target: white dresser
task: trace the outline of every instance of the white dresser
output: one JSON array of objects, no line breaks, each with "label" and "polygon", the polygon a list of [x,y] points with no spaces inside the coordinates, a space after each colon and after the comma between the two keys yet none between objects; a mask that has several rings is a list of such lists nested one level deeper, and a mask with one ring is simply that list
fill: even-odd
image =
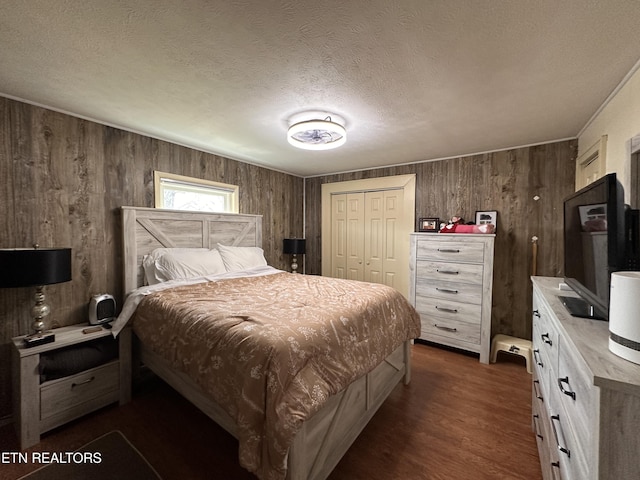
[{"label": "white dresser", "polygon": [[583,480],[622,480],[640,478],[640,366],[616,356],[608,350],[608,322],[571,317],[558,296],[576,296],[573,292],[559,290],[560,278],[533,277],[533,333],[532,338],[535,366],[533,375],[532,422],[537,441],[544,479]]},{"label": "white dresser", "polygon": [[413,233],[410,239],[410,279],[409,300],[420,314],[422,323],[421,339],[470,351],[480,353],[480,362],[489,363],[491,332],[491,312],[494,246],[495,234],[463,234]]}]

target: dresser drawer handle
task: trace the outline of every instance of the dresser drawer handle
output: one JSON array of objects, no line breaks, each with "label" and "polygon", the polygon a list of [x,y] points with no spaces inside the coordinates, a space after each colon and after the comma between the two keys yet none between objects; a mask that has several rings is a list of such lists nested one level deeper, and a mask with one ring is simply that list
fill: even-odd
[{"label": "dresser drawer handle", "polygon": [[[570,450],[564,446],[561,445],[559,441],[558,435],[558,431],[555,424],[556,420],[560,425],[560,420],[559,415],[555,415],[551,416],[551,422],[557,446],[558,446],[558,450],[563,453],[565,453],[570,459]],[[565,443],[564,440],[564,436],[563,439],[563,443]]]},{"label": "dresser drawer handle", "polygon": [[444,253],[458,253],[461,251],[458,249],[440,249],[439,247],[438,251]]},{"label": "dresser drawer handle", "polygon": [[535,380],[533,383],[534,392],[537,399],[544,401],[543,397],[538,393],[539,385],[539,380]]},{"label": "dresser drawer handle", "polygon": [[436,269],[436,272],[439,273],[444,274],[455,275],[459,274],[459,271],[445,270]]},{"label": "dresser drawer handle", "polygon": [[534,414],[533,417],[533,421],[534,425],[535,433],[537,437],[543,440],[545,438],[539,433],[538,423],[539,419],[539,415],[538,414]]},{"label": "dresser drawer handle", "polygon": [[533,353],[534,357],[534,359],[537,365],[544,368],[544,366],[542,362],[538,359],[539,351],[539,349],[534,349]]},{"label": "dresser drawer handle", "polygon": [[434,328],[435,327],[439,329],[451,332],[456,332],[457,330],[457,328],[451,327],[442,326],[437,324],[434,324]]},{"label": "dresser drawer handle", "polygon": [[563,393],[568,396],[569,396],[574,400],[576,400],[576,395],[575,391],[572,391],[568,389],[566,391],[562,384],[565,383],[569,386],[569,381],[568,376],[563,378],[558,378],[558,385],[562,393]]},{"label": "dresser drawer handle", "polygon": [[552,341],[548,333],[546,333],[541,335],[541,339],[542,339],[544,343],[546,343],[551,346],[552,346]]},{"label": "dresser drawer handle", "polygon": [[533,315],[536,317],[540,318],[541,316],[538,310],[537,309],[533,311]]},{"label": "dresser drawer handle", "polygon": [[455,294],[459,293],[458,290],[448,289],[444,288],[440,288],[436,287],[436,291],[442,292],[445,293]]},{"label": "dresser drawer handle", "polygon": [[71,388],[73,388],[84,385],[88,384],[95,380],[95,378],[93,375],[92,377],[84,381],[77,383],[72,383]]},{"label": "dresser drawer handle", "polygon": [[450,313],[458,313],[458,311],[459,310],[455,309],[444,307],[435,306],[436,310],[437,310]]}]

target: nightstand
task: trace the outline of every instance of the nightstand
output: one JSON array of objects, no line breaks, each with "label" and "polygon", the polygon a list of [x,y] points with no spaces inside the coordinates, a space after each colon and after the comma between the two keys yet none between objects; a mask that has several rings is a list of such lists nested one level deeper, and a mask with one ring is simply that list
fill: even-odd
[{"label": "nightstand", "polygon": [[80,346],[86,342],[110,336],[112,331],[102,328],[97,332],[85,333],[82,331],[91,327],[87,324],[80,324],[52,330],[55,335],[55,342],[29,348],[23,346],[23,336],[13,338],[13,380],[14,420],[21,447],[25,449],[39,442],[41,434],[90,412],[119,400],[120,406],[131,400],[131,330],[127,328],[118,335],[118,357],[108,362],[66,377],[40,382],[39,364],[43,354],[67,347]]}]

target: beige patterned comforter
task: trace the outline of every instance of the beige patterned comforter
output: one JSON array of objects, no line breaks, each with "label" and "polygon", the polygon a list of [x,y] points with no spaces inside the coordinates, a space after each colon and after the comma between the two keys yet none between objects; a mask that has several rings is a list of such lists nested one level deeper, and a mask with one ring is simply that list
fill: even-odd
[{"label": "beige patterned comforter", "polygon": [[173,367],[186,373],[234,419],[238,427],[241,465],[264,479],[280,479],[285,477],[288,448],[302,423],[320,409],[330,396],[340,391],[356,379],[372,370],[404,341],[420,335],[419,316],[402,295],[395,290],[384,285],[281,272],[273,275],[211,282],[163,290],[144,297],[133,318],[134,331],[146,346],[166,359]]}]

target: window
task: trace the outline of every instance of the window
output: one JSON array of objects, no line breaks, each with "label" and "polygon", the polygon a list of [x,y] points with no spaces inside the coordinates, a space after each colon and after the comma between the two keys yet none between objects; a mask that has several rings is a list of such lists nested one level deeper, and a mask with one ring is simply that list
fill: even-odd
[{"label": "window", "polygon": [[154,171],[155,207],[167,209],[215,212],[226,213],[238,213],[238,186],[162,172]]}]

